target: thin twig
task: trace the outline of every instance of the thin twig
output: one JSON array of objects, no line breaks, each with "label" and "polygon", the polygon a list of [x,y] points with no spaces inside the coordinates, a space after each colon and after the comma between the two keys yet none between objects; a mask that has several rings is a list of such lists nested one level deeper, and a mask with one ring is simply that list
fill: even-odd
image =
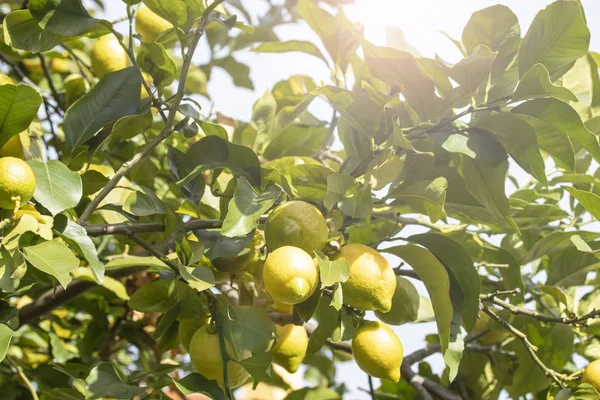
[{"label": "thin twig", "polygon": [[31,382],[23,371],[22,367],[15,363],[10,356],[6,357],[9,363],[16,369],[17,373],[31,394],[33,400],[39,400],[36,389],[34,387]]},{"label": "thin twig", "polygon": [[373,379],[371,375],[366,375],[368,376],[369,392],[370,395],[372,400],[376,400],[376,396],[375,391],[373,384]]},{"label": "thin twig", "polygon": [[44,75],[48,81],[48,85],[53,96],[59,108],[64,110],[64,106],[61,99],[59,94],[54,84],[52,77],[51,72],[48,66],[45,56],[41,53],[38,55]]},{"label": "thin twig", "polygon": [[[236,400],[233,396],[229,382],[228,371],[229,354],[228,354],[226,346],[223,332],[219,324],[219,317],[214,319],[219,341],[223,364],[223,383],[225,390],[226,398],[232,400]],[[216,303],[213,303],[213,315],[216,315],[218,313]]]},{"label": "thin twig", "polygon": [[480,299],[483,300],[487,300],[492,299],[499,296],[510,296],[517,295],[521,293],[521,289],[519,288],[515,288],[517,289],[505,290],[498,290],[492,293],[480,295]]},{"label": "thin twig", "polygon": [[129,238],[135,242],[151,254],[159,259],[167,265],[174,271],[177,272],[179,269],[179,264],[176,262],[167,258],[161,251],[156,248],[151,244],[139,236],[139,235],[135,233],[130,235],[129,234]]}]

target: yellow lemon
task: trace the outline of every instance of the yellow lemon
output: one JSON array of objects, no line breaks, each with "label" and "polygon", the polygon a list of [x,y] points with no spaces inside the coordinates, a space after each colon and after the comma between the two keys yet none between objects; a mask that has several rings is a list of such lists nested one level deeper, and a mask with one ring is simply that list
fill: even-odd
[{"label": "yellow lemon", "polygon": [[[69,60],[61,58],[51,58],[47,60],[47,64],[50,72],[57,73],[66,73],[70,72],[71,68],[71,63]],[[43,73],[43,68],[41,64],[41,60],[38,58],[29,58],[21,60],[26,69],[32,73],[41,74]]]},{"label": "yellow lemon", "polygon": [[277,338],[272,349],[273,359],[275,362],[285,368],[288,372],[293,373],[297,371],[306,354],[308,343],[308,336],[304,327],[292,324],[288,324],[283,326],[276,325]]},{"label": "yellow lemon", "polygon": [[91,56],[92,67],[96,76],[100,78],[109,73],[124,69],[129,66],[129,58],[125,50],[121,46],[118,39],[114,35],[110,34],[101,37],[96,41],[92,49]]},{"label": "yellow lemon", "polygon": [[353,307],[363,310],[377,310],[383,312],[388,312],[392,306],[392,300],[396,286],[396,278],[394,272],[389,263],[379,252],[367,246],[360,244],[350,244],[342,247],[339,257],[346,259],[350,266],[349,276],[346,282],[342,283],[342,287],[344,295],[344,302]]},{"label": "yellow lemon", "polygon": [[[218,334],[209,331],[210,325],[205,325],[197,330],[190,341],[189,350],[192,365],[195,371],[208,379],[217,381],[219,385],[224,385],[223,370],[223,359]],[[226,341],[226,351],[230,358],[227,364],[228,377],[228,381],[231,388],[236,388],[244,384],[250,376],[239,363],[232,361],[233,357],[233,351],[230,344]],[[250,357],[251,353],[243,349],[240,355],[242,360]]]},{"label": "yellow lemon", "polygon": [[293,305],[280,303],[281,302],[274,301],[272,307],[276,312],[289,314],[293,313]]},{"label": "yellow lemon", "polygon": [[208,324],[210,320],[207,316],[204,318],[196,318],[184,319],[179,322],[178,331],[179,341],[183,348],[187,351],[192,338],[196,331],[201,327]]},{"label": "yellow lemon", "polygon": [[289,246],[285,246],[277,249],[269,254],[264,264],[263,271],[263,281],[265,289],[273,299],[281,303],[288,304],[297,304],[302,302],[308,298],[313,293],[317,286],[319,278],[318,269],[314,261],[309,254],[300,248]]},{"label": "yellow lemon", "polygon": [[137,33],[141,35],[143,42],[153,42],[157,39],[158,35],[164,31],[171,29],[173,26],[170,22],[164,19],[146,7],[141,7],[137,12],[135,16],[135,28]]},{"label": "yellow lemon", "polygon": [[358,366],[365,372],[371,376],[389,380],[393,382],[398,382],[400,378],[400,369],[403,358],[403,347],[397,335],[384,323],[377,321],[363,321],[357,330],[352,341],[352,350],[354,358]]},{"label": "yellow lemon", "polygon": [[582,376],[582,382],[592,385],[595,389],[600,390],[600,360],[595,360],[588,365],[585,369]]},{"label": "yellow lemon", "polygon": [[0,73],[0,85],[10,84],[14,84],[14,81],[8,76],[4,74]]},{"label": "yellow lemon", "polygon": [[14,197],[20,197],[20,204],[24,205],[32,198],[36,187],[36,182],[34,174],[32,170],[26,162],[20,159],[13,157],[4,157],[0,159],[0,208],[9,209],[14,209],[16,203],[11,199]]},{"label": "yellow lemon", "polygon": [[314,250],[320,250],[325,246],[329,234],[329,230],[325,219],[320,211],[314,206],[308,203],[301,201],[290,201],[276,208],[268,218],[265,227],[265,237],[268,248],[275,249],[285,246],[294,246],[302,249],[312,255]]},{"label": "yellow lemon", "polygon": [[20,138],[18,134],[11,137],[0,150],[0,157],[13,157],[23,159],[24,154]]},{"label": "yellow lemon", "polygon": [[392,305],[390,311],[385,313],[379,311],[375,311],[375,315],[382,321],[391,325],[400,325],[405,323],[414,321],[417,319],[420,302],[420,298],[416,288],[409,280],[401,277],[396,277],[396,287],[392,299]]}]

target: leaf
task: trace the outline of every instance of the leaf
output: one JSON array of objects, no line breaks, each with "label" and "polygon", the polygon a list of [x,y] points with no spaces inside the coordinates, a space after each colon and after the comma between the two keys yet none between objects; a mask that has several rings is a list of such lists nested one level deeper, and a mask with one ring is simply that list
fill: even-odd
[{"label": "leaf", "polygon": [[131,214],[138,216],[146,216],[166,213],[166,208],[158,196],[149,188],[140,185],[140,190],[135,190],[128,196],[123,205],[123,210]]},{"label": "leaf", "polygon": [[486,131],[475,128],[470,128],[462,132],[456,132],[436,131],[428,132],[428,136],[447,151],[455,153],[462,153],[474,159],[480,159],[490,161],[498,161],[505,160],[507,156],[503,146],[493,135]]},{"label": "leaf", "polygon": [[316,328],[310,336],[307,349],[307,354],[312,354],[321,349],[327,340],[338,326],[339,325],[340,315],[339,311],[334,308],[331,304],[331,300],[326,296],[321,296],[316,311],[317,318],[319,322]]},{"label": "leaf", "polygon": [[310,42],[298,40],[289,40],[291,41],[279,42],[265,42],[251,50],[254,52],[265,53],[275,53],[298,52],[306,53],[316,57],[322,60],[328,65],[327,61],[317,46]]},{"label": "leaf", "polygon": [[281,189],[275,185],[268,186],[263,192],[258,192],[253,188],[245,177],[241,177],[237,179],[238,183],[233,197],[229,202],[228,211],[223,223],[221,234],[230,237],[243,236],[251,232],[257,227],[261,215],[271,208],[281,194]]},{"label": "leaf", "polygon": [[175,384],[180,391],[186,395],[190,395],[198,393],[202,393],[207,395],[214,400],[226,400],[225,394],[216,381],[211,381],[197,373],[192,373],[174,382]]},{"label": "leaf", "polygon": [[443,235],[434,233],[423,233],[425,234],[411,235],[408,239],[427,248],[454,276],[459,284],[464,297],[463,314],[463,323],[468,333],[474,328],[479,312],[479,299],[480,291],[479,276],[476,269],[473,265],[473,261],[467,250],[455,241]]},{"label": "leaf", "polygon": [[76,269],[79,265],[79,260],[73,254],[70,249],[57,239],[43,242],[36,245],[23,248],[23,253],[26,260],[32,265],[39,270],[55,277],[64,288],[71,282],[72,278],[70,272]]},{"label": "leaf", "polygon": [[536,133],[530,125],[513,115],[506,113],[499,113],[485,116],[477,119],[473,124],[477,128],[484,129],[494,134],[503,145],[511,156],[524,170],[528,172],[544,185],[548,186],[545,171],[545,164],[538,147]]},{"label": "leaf", "polygon": [[199,292],[206,290],[215,285],[215,277],[213,272],[210,268],[203,266],[194,267],[190,267],[184,266],[180,264],[179,269],[180,274],[185,281],[194,289]]},{"label": "leaf", "polygon": [[53,216],[67,209],[75,207],[81,199],[83,192],[81,177],[77,173],[72,171],[64,164],[57,160],[51,160],[45,163],[38,160],[32,160],[28,162],[34,173],[36,180],[36,186],[34,194],[34,198],[50,211]]},{"label": "leaf", "polygon": [[529,115],[540,119],[553,127],[558,132],[554,134],[565,134],[575,142],[586,149],[598,163],[600,160],[600,146],[597,137],[586,128],[577,112],[568,104],[562,101],[555,99],[550,98],[544,99],[531,100],[521,104],[513,109],[511,112]]},{"label": "leaf", "polygon": [[595,253],[598,251],[593,249],[578,235],[572,235],[570,239],[574,246],[580,251],[590,253]]},{"label": "leaf", "polygon": [[173,82],[177,71],[177,67],[174,61],[170,57],[162,44],[155,42],[142,42],[140,51],[137,56],[137,61],[141,68],[152,76],[155,87],[163,88],[168,86]]},{"label": "leaf", "polygon": [[13,85],[7,84],[5,85],[0,85],[0,147],[4,146],[9,139],[23,131],[29,126],[36,116],[42,101],[40,94],[34,89],[26,85]]},{"label": "leaf", "polygon": [[98,131],[106,125],[128,115],[136,114],[140,105],[141,81],[142,77],[137,68],[130,67],[106,75],[86,94],[77,100],[67,111],[64,118],[64,127],[67,149],[71,153],[78,147],[96,135]]},{"label": "leaf", "polygon": [[[549,259],[547,263],[548,277],[545,285],[552,285],[562,287],[580,286],[584,284],[586,276],[588,271],[596,270],[600,268],[600,262],[595,254],[582,252],[571,244],[572,247],[553,254]],[[598,249],[600,243],[596,242],[591,242],[590,247],[594,250]]]},{"label": "leaf", "polygon": [[255,381],[268,381],[271,376],[271,372],[270,369],[272,361],[272,352],[264,352],[262,353],[257,353],[252,356],[241,361],[240,363],[249,374],[253,377]]},{"label": "leaf", "polygon": [[[101,285],[106,289],[112,292],[119,298],[123,300],[128,301],[130,297],[127,292],[125,285],[119,280],[113,278],[109,276],[104,276]],[[82,280],[90,282],[96,282],[96,279],[91,269],[89,269],[82,267],[80,267],[72,273],[76,280]]]},{"label": "leaf", "polygon": [[349,276],[350,268],[349,264],[345,259],[341,258],[331,261],[320,251],[315,251],[320,271],[321,289],[329,286],[333,286],[335,283],[342,282],[346,282]]},{"label": "leaf", "polygon": [[55,389],[44,390],[40,399],[41,400],[85,400],[84,395],[74,389],[68,388],[53,388]]},{"label": "leaf", "polygon": [[498,53],[492,51],[487,45],[478,45],[470,56],[460,61],[448,70],[448,75],[469,93],[473,97],[479,86],[489,75],[493,64]]},{"label": "leaf", "polygon": [[11,339],[14,333],[14,331],[5,324],[0,323],[0,361],[3,360],[10,345]]},{"label": "leaf", "polygon": [[287,395],[283,400],[338,400],[342,399],[341,395],[332,389],[320,386],[322,387],[308,388],[303,388],[292,392]]},{"label": "leaf", "polygon": [[554,97],[568,101],[577,101],[577,99],[573,93],[568,89],[564,87],[554,85],[550,80],[549,72],[543,64],[535,64],[522,76],[516,89],[511,98],[514,101],[546,97]]},{"label": "leaf", "polygon": [[418,212],[429,216],[431,222],[436,222],[441,219],[446,219],[446,213],[444,209],[446,196],[446,192],[448,185],[447,179],[443,177],[439,177],[432,181],[421,181],[408,185],[400,185],[387,196],[394,198],[399,199],[405,202]]},{"label": "leaf", "polygon": [[559,231],[555,231],[537,241],[529,251],[523,261],[525,264],[547,255],[551,255],[556,253],[573,247],[573,243],[570,238],[575,234],[587,242],[600,238],[600,233],[583,231],[565,232]]},{"label": "leaf", "polygon": [[268,314],[266,310],[257,308],[252,306],[231,306],[241,329],[243,349],[255,353],[262,353],[268,351],[271,347],[273,343],[275,335],[275,326]]},{"label": "leaf", "polygon": [[[80,0],[29,0],[29,9],[33,17],[39,21],[39,27],[45,31],[64,36],[78,36],[86,33],[94,29],[101,21],[90,16]],[[101,27],[102,33],[108,33],[109,29],[105,27]]]},{"label": "leaf", "polygon": [[103,283],[105,268],[103,263],[98,259],[96,247],[88,235],[84,227],[59,214],[55,220],[54,227],[56,233],[72,247],[74,248],[86,259],[90,266],[95,282],[99,284]]},{"label": "leaf", "polygon": [[182,282],[170,278],[165,280],[155,280],[139,288],[131,297],[128,303],[131,308],[138,311],[147,313],[154,312],[158,312],[163,313],[174,307],[178,302],[182,300],[182,295],[183,291],[180,285],[186,285]]},{"label": "leaf", "polygon": [[435,315],[442,352],[444,359],[451,371],[454,371],[458,368],[457,360],[450,357],[446,357],[454,352],[451,347],[455,341],[451,334],[451,326],[453,322],[454,311],[454,307],[461,305],[453,303],[450,296],[451,282],[448,272],[442,263],[428,250],[414,245],[406,245],[387,248],[381,251],[393,254],[399,257],[411,266],[417,273],[424,284],[430,296]]},{"label": "leaf", "polygon": [[233,81],[236,86],[245,88],[253,90],[254,86],[250,77],[250,68],[245,64],[239,62],[232,56],[228,56],[223,58],[215,59],[211,62],[216,66],[222,68],[232,77]]},{"label": "leaf", "polygon": [[29,10],[16,10],[9,13],[5,18],[3,22],[4,40],[6,44],[15,48],[35,53],[39,53],[50,50],[67,39],[66,37],[44,30],[38,25],[38,21],[32,16]]},{"label": "leaf", "polygon": [[596,220],[600,220],[600,196],[588,191],[580,190],[573,187],[564,187],[571,195],[574,198],[580,203],[582,207],[590,213]]},{"label": "leaf", "polygon": [[155,13],[175,25],[180,26],[186,25],[187,17],[187,13],[186,4],[181,0],[143,0],[144,4]]},{"label": "leaf", "polygon": [[544,65],[554,80],[564,74],[572,65],[575,60],[587,54],[590,38],[590,33],[585,21],[581,5],[574,1],[560,1],[549,4],[544,10],[539,11],[529,28],[522,42],[518,57],[519,63],[519,75],[523,76],[532,66],[539,63]]},{"label": "leaf", "polygon": [[87,385],[87,390],[86,400],[94,400],[109,397],[120,399],[130,399],[140,395],[146,391],[145,387],[134,386],[127,383],[122,380],[117,373],[113,364],[107,362],[103,362],[92,369],[85,381]]}]

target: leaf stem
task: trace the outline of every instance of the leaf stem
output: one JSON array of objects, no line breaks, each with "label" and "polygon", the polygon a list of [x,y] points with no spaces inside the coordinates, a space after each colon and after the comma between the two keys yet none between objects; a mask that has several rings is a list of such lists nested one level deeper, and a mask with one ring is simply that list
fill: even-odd
[{"label": "leaf stem", "polygon": [[33,400],[39,400],[36,390],[33,386],[31,382],[27,377],[23,371],[22,367],[18,365],[14,362],[10,356],[6,356],[7,359],[10,364],[14,367],[17,372],[17,373],[31,394]]}]

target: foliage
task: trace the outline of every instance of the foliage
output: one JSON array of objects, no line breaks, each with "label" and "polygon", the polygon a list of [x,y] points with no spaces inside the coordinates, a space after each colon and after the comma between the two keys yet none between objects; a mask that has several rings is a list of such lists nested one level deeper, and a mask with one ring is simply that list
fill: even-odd
[{"label": "foliage", "polygon": [[[349,276],[348,263],[338,258],[340,244],[365,244],[402,261],[395,274],[422,281],[429,295],[421,297],[416,323],[435,320],[438,334],[427,337],[427,347],[404,357],[399,383],[383,382],[372,398],[498,398],[503,391],[514,398],[599,399],[598,389],[581,382],[580,359],[599,359],[598,299],[600,192],[600,55],[589,50],[589,26],[598,16],[586,15],[578,0],[557,0],[539,12],[525,33],[511,9],[498,5],[473,13],[456,45],[464,58],[455,64],[419,56],[397,28],[390,31],[390,46],[378,46],[364,39],[362,27],[344,15],[344,1],[306,0],[264,3],[264,16],[237,0],[144,0],[140,2],[167,21],[154,42],[143,42],[133,27],[140,0],[122,1],[34,0],[3,2],[0,66],[16,83],[0,85],[0,147],[19,134],[25,158],[38,181],[33,200],[19,210],[2,210],[0,259],[0,390],[3,399],[165,398],[199,392],[218,400],[233,397],[224,366],[222,386],[193,371],[179,337],[179,328],[210,319],[210,330],[217,333],[225,365],[238,362],[251,376],[250,380],[288,391],[287,399],[339,399],[347,389],[335,376],[336,365],[351,360],[349,343],[366,312],[345,304],[343,287]],[[262,265],[269,251],[263,239],[266,218],[275,207],[293,199],[310,202],[325,216],[329,230],[328,245],[313,254],[318,263],[321,282],[309,298],[287,310],[277,309],[262,286]],[[207,85],[215,68],[224,70],[241,90],[253,87],[249,67],[238,60],[238,54],[249,50],[266,53],[301,52],[325,62],[331,71],[329,82],[318,82],[304,74],[281,81],[255,101],[250,121],[237,120],[199,106],[198,96],[210,98]],[[309,337],[304,364],[306,388],[290,387],[281,369],[273,368],[271,351],[278,325],[305,323]],[[96,39],[113,33],[130,65],[97,78],[90,59]],[[299,38],[281,42],[275,31],[279,25],[305,21],[320,39],[316,44]],[[447,370],[436,376],[423,358],[441,351]],[[122,22],[99,19],[103,7],[122,7]],[[313,114],[315,106],[331,108],[332,120],[322,121]],[[202,41],[210,53],[202,65],[193,56]],[[412,224],[426,228],[426,234],[410,235]],[[502,330],[494,344],[482,339]],[[477,324],[483,311],[489,317],[483,328]]]}]

